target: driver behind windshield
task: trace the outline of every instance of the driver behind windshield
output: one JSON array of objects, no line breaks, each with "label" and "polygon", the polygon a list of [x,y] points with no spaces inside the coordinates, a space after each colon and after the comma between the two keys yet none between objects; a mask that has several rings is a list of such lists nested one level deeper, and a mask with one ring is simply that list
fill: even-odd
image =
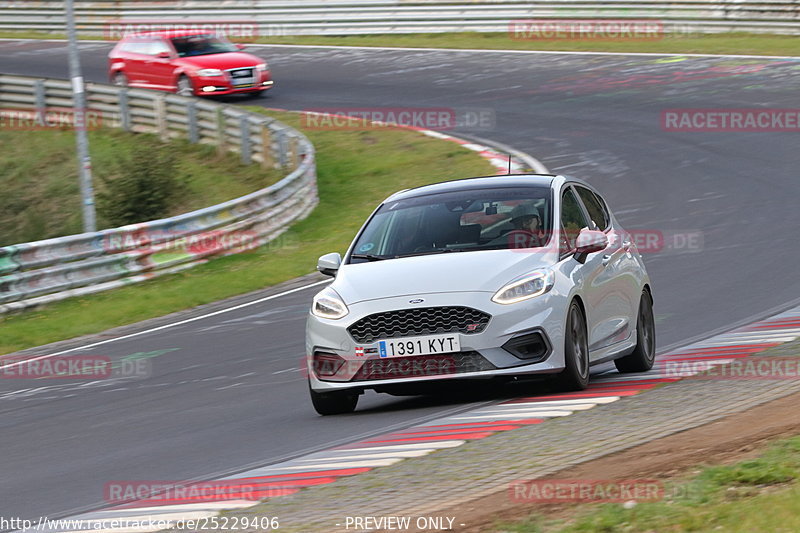
[{"label": "driver behind windshield", "polygon": [[540,216],[537,208],[529,203],[516,205],[511,213],[511,219],[514,229],[507,234],[509,248],[515,249],[524,248],[532,248],[542,246],[545,239]]},{"label": "driver behind windshield", "polygon": [[236,47],[227,41],[223,39],[209,35],[192,35],[192,36],[173,38],[172,42],[180,57],[187,57],[201,55],[206,55],[237,51]]}]

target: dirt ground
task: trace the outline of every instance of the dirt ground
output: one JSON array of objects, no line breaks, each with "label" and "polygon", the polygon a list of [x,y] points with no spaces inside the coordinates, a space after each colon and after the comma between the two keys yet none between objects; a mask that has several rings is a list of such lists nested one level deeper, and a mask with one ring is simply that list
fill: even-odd
[{"label": "dirt ground", "polygon": [[[549,478],[610,480],[637,479],[658,479],[664,481],[690,474],[701,464],[729,464],[758,455],[769,441],[779,437],[786,437],[800,434],[800,416],[797,407],[800,403],[800,392],[762,405],[703,426],[688,430],[558,472]],[[506,522],[522,519],[535,510],[553,516],[561,516],[570,510],[571,504],[554,505],[514,503],[510,500],[507,489],[503,488],[490,496],[458,506],[440,510],[436,515],[457,517],[457,522],[466,524],[466,527],[454,527],[458,533],[493,532],[496,521]]]}]

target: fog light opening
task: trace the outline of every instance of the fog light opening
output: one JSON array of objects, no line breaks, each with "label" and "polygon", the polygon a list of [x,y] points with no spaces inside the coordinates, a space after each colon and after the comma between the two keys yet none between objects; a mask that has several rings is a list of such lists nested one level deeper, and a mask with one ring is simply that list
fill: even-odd
[{"label": "fog light opening", "polygon": [[550,345],[545,336],[540,332],[535,332],[524,334],[509,340],[501,347],[519,359],[530,362],[536,362],[544,360],[550,354]]},{"label": "fog light opening", "polygon": [[342,367],[345,363],[345,360],[337,354],[325,352],[315,352],[313,358],[313,370],[316,375],[322,377],[330,377],[335,375]]}]

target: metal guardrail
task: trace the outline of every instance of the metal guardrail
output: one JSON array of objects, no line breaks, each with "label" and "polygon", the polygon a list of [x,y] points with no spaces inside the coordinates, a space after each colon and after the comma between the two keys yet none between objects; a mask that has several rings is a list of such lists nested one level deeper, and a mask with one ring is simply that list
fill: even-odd
[{"label": "metal guardrail", "polygon": [[[659,21],[666,32],[696,32],[709,33],[741,31],[787,34],[800,34],[800,3],[796,0],[675,0],[661,3],[650,0],[547,0],[540,2],[509,0],[462,1],[434,0],[144,0],[95,1],[75,0],[78,31],[85,35],[103,35],[110,39],[118,38],[121,26],[147,22],[224,23],[247,24],[259,36],[373,34],[382,33],[507,32],[511,21],[523,19],[649,19]],[[0,0],[0,30],[32,30],[64,33],[63,0]]]},{"label": "metal guardrail", "polygon": [[[157,133],[162,139],[185,138],[192,142],[216,145],[219,151],[239,152],[243,163],[286,169],[288,175],[275,184],[240,198],[178,216],[111,229],[9,246],[0,248],[0,314],[72,296],[97,292],[191,267],[206,261],[209,257],[235,253],[268,243],[285,231],[292,222],[305,218],[318,203],[314,147],[304,135],[272,118],[211,102],[153,91],[137,90],[87,83],[87,106],[93,121],[133,132]],[[45,120],[49,110],[68,108],[72,105],[71,84],[67,81],[0,75],[0,109],[5,113],[30,113],[38,120]]]}]

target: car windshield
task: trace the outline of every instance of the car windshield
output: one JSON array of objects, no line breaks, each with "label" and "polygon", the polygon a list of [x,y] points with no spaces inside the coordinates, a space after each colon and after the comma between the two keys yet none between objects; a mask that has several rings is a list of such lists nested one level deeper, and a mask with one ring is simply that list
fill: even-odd
[{"label": "car windshield", "polygon": [[192,35],[173,38],[171,40],[174,47],[180,57],[185,57],[214,54],[239,51],[235,45],[224,39],[211,35]]},{"label": "car windshield", "polygon": [[514,188],[478,189],[430,195],[386,202],[373,216],[358,238],[350,258],[352,262],[360,262],[430,254],[500,249],[545,247],[551,233],[552,206],[551,193],[548,187],[521,187]]}]

